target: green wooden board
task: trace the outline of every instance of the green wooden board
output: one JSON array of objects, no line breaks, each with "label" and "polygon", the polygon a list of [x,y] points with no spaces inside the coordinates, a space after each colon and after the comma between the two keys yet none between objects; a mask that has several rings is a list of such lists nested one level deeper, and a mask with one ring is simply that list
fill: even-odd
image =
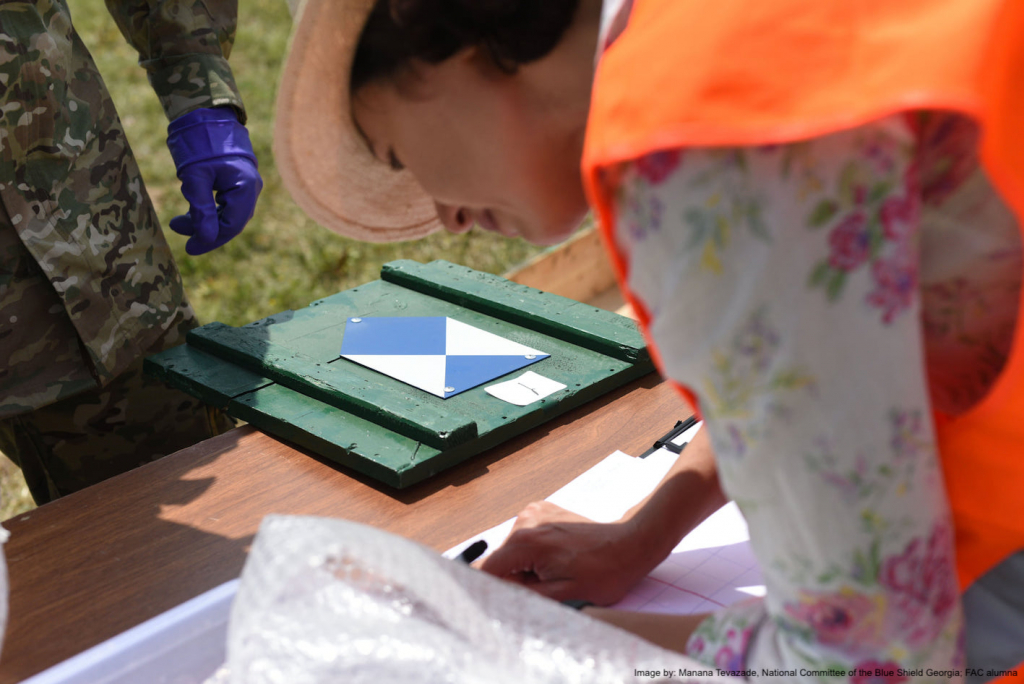
[{"label": "green wooden board", "polygon": [[[654,370],[643,339],[633,322],[624,317],[440,260],[425,264],[402,260],[384,265],[380,280],[316,301],[300,311],[286,311],[238,328],[214,322],[188,333],[187,344],[147,358],[146,370],[173,385],[269,433],[298,444],[327,459],[399,488],[409,486]],[[567,389],[522,408],[486,394],[484,387],[519,376],[523,368],[444,400],[339,356],[347,319],[376,316],[447,316],[551,355],[527,368],[566,385]]]}]

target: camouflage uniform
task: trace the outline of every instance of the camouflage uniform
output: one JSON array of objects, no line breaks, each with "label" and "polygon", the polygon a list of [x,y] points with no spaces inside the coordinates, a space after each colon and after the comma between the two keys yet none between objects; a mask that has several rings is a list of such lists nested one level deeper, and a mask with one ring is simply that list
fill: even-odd
[{"label": "camouflage uniform", "polygon": [[[41,503],[220,432],[231,425],[224,416],[206,411],[193,400],[141,376],[141,357],[182,341],[184,333],[197,324],[117,114],[93,59],[73,28],[68,8],[62,0],[0,1],[0,449],[21,465],[34,498]],[[105,0],[126,39],[136,48],[169,120],[201,107],[233,105],[244,119],[244,109],[226,60],[234,37],[237,0]]]}]

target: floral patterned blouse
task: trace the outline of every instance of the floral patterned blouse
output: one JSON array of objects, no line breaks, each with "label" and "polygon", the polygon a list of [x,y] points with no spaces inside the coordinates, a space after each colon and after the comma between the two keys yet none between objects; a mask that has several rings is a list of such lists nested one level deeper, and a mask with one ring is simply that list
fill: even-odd
[{"label": "floral patterned blouse", "polygon": [[723,489],[743,510],[767,586],[767,597],[716,612],[699,626],[687,645],[688,654],[725,670],[777,669],[786,681],[898,682],[936,679],[924,673],[964,667],[963,622],[953,558],[951,519],[939,465],[931,408],[955,415],[979,401],[1001,369],[1010,348],[1021,278],[1021,244],[1015,220],[986,179],[974,153],[978,131],[967,121],[947,114],[896,115],[867,126],[800,143],[759,148],[664,150],[622,166],[616,201],[616,240],[628,260],[629,286],[652,315],[651,334],[661,353],[666,374],[695,392],[715,451]]}]

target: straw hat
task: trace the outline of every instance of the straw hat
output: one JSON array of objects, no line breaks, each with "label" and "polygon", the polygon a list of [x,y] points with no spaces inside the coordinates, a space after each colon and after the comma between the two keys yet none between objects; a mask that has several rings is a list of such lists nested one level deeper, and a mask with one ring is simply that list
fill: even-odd
[{"label": "straw hat", "polygon": [[289,0],[296,20],[277,98],[274,143],[275,162],[282,178],[293,198],[313,220],[337,233],[364,241],[381,242],[417,239],[442,228],[434,203],[408,171],[397,172],[373,157],[351,119],[349,84],[356,45],[375,0]]}]

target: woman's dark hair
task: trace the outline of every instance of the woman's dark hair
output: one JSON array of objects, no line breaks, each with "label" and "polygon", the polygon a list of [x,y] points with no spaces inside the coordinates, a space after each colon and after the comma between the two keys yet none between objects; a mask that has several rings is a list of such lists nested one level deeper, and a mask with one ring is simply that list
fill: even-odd
[{"label": "woman's dark hair", "polygon": [[519,66],[543,57],[556,46],[573,19],[580,0],[377,0],[361,35],[354,58],[350,86],[352,93],[372,81],[390,78],[416,59],[433,65],[442,62],[464,48],[482,47],[498,68],[512,74]]}]

